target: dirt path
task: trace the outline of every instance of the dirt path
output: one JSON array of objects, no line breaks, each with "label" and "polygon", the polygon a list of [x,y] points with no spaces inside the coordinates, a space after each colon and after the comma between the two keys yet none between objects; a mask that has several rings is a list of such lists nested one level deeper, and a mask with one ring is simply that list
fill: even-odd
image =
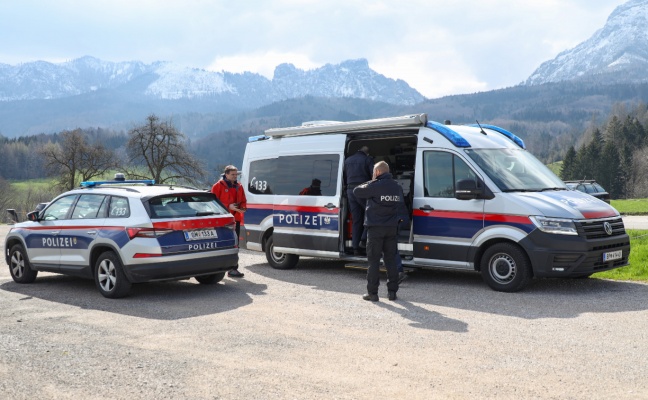
[{"label": "dirt path", "polygon": [[[189,281],[135,285],[131,297],[119,300],[103,299],[91,281],[42,273],[33,285],[17,285],[11,280],[7,266],[0,267],[0,399],[70,398],[111,399],[291,399],[314,398],[328,399],[533,398],[648,398],[648,285],[597,280],[537,280],[523,293],[507,294],[490,291],[478,274],[437,271],[417,271],[402,285],[397,302],[386,301],[386,285],[381,282],[381,301],[375,304],[361,300],[365,285],[364,272],[344,269],[338,261],[304,260],[292,271],[272,270],[259,253],[241,252],[241,270],[247,274],[243,280],[225,279],[222,283],[209,287]],[[0,238],[4,241],[5,227],[0,227]]]}]

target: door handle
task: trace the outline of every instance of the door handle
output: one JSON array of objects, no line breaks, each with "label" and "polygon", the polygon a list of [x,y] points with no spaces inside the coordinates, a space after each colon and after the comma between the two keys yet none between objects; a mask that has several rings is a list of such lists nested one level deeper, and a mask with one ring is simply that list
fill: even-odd
[{"label": "door handle", "polygon": [[419,210],[426,211],[426,212],[433,211],[434,209],[434,208],[428,205],[423,205],[425,206],[419,207]]},{"label": "door handle", "polygon": [[335,204],[329,203],[324,206],[324,207],[328,209],[333,209],[337,207],[334,205]]},{"label": "door handle", "polygon": [[57,235],[62,231],[58,230],[60,231],[52,231],[51,234],[53,235]]},{"label": "door handle", "polygon": [[91,230],[93,231],[87,231],[86,233],[89,235],[96,235],[97,233],[97,231],[95,230]]}]

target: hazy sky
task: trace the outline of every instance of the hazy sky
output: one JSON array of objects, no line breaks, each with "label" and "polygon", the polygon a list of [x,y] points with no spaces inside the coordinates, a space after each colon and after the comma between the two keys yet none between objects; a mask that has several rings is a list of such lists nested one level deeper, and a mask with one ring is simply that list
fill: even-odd
[{"label": "hazy sky", "polygon": [[451,94],[469,93],[512,86],[524,81],[540,64],[585,40],[604,25],[609,14],[625,0],[366,0],[229,0],[0,0],[0,63],[13,65],[36,60],[60,62],[88,55],[109,61],[170,61],[186,66],[218,71],[257,72],[271,79],[276,65],[287,62],[303,69],[310,69],[351,59],[366,58],[371,68],[387,77],[404,80],[424,95],[433,98]]}]

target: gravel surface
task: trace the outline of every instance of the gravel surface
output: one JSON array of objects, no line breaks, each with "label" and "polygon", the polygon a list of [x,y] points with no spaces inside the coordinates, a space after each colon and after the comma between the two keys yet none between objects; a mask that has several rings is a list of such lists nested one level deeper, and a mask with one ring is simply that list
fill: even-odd
[{"label": "gravel surface", "polygon": [[[103,299],[91,281],[42,272],[34,284],[15,285],[6,266],[0,268],[0,399],[365,399],[384,398],[407,399],[453,398],[648,399],[648,284],[590,279],[568,280],[537,280],[522,293],[508,294],[491,291],[476,273],[441,271],[417,271],[402,285],[397,302],[387,301],[385,281],[381,282],[378,304],[361,300],[366,284],[364,271],[346,269],[339,261],[302,259],[294,271],[281,271],[270,268],[262,254],[242,251],[240,266],[246,277],[238,280],[227,278],[217,285],[199,285],[195,280],[135,285],[129,297],[117,300]],[[9,226],[0,226],[2,244]]]}]

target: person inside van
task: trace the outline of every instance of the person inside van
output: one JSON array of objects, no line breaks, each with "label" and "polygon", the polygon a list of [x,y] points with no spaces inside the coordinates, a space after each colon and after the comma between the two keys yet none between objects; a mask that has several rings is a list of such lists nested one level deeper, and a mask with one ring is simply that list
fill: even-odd
[{"label": "person inside van", "polygon": [[360,256],[365,254],[365,250],[361,248],[361,242],[366,243],[367,234],[364,228],[364,219],[366,200],[358,198],[354,195],[353,190],[358,186],[372,179],[374,160],[369,154],[369,148],[363,145],[356,153],[346,159],[344,165],[344,180],[349,208],[352,218],[352,245],[354,255]]},{"label": "person inside van", "polygon": [[314,178],[312,181],[310,186],[305,188],[300,191],[299,195],[321,196],[322,195],[321,188],[321,180]]}]

